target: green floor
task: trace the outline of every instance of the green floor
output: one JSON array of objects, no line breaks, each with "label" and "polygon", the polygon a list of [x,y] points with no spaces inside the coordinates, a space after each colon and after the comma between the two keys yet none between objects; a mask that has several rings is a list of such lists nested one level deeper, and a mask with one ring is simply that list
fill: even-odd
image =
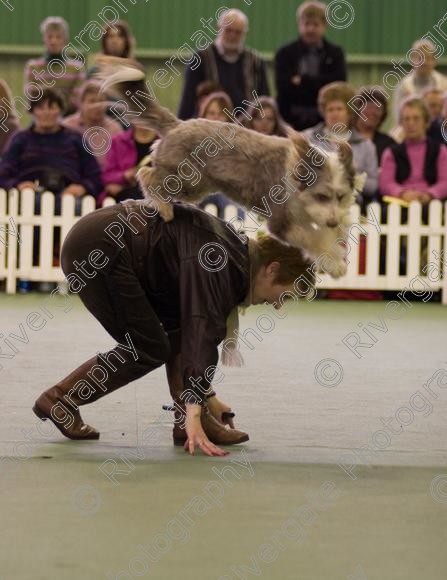
[{"label": "green floor", "polygon": [[[0,428],[0,580],[198,579],[235,580],[257,577],[282,580],[444,580],[447,576],[447,426],[447,393],[442,380],[430,382],[431,398],[424,387],[439,369],[447,369],[445,345],[447,309],[437,304],[412,304],[397,321],[387,317],[386,303],[313,302],[290,307],[281,321],[264,308],[251,309],[240,326],[257,332],[259,339],[243,349],[246,368],[223,370],[225,376],[215,389],[237,412],[238,426],[250,433],[250,441],[222,459],[190,457],[170,443],[170,419],[160,413],[161,405],[169,399],[162,369],[84,409],[83,417],[102,431],[99,442],[69,442],[36,419],[29,409],[38,394],[96,351],[105,349],[113,342],[75,299],[62,306],[38,294],[13,297],[0,296],[2,354],[10,352],[3,338],[14,332],[17,351],[11,359],[0,358],[0,405],[3,412]],[[342,343],[347,334],[369,328],[378,339],[371,348],[358,349],[359,359]],[[26,324],[27,317],[37,310],[48,320],[40,331],[30,331]],[[404,422],[394,432],[384,429],[381,419],[397,416]],[[320,361],[338,361],[322,378]],[[333,370],[344,368],[340,384],[331,385]],[[391,434],[381,451],[379,431]],[[413,420],[408,422],[403,408],[413,409]]]}]

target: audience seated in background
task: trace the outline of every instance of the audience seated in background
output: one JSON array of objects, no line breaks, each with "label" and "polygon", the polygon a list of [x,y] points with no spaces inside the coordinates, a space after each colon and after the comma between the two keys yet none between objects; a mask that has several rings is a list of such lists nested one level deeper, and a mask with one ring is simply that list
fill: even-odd
[{"label": "audience seated in background", "polygon": [[[2,156],[14,134],[17,133],[20,128],[18,117],[13,102],[12,93],[8,85],[5,80],[0,79],[0,101],[3,101],[0,105],[6,112],[7,116],[2,115],[0,131],[0,157]],[[5,100],[9,104],[5,107]]]},{"label": "audience seated in background", "polygon": [[380,86],[365,86],[360,89],[359,96],[365,100],[367,104],[363,110],[355,118],[355,128],[363,137],[372,141],[376,148],[378,163],[380,164],[383,152],[386,148],[396,144],[395,140],[388,134],[378,131],[387,118],[388,110],[388,100]]},{"label": "audience seated in background", "polygon": [[[437,49],[433,42],[428,39],[422,39],[415,42],[412,47],[420,53],[420,66],[414,66],[412,71],[401,81],[395,92],[393,112],[395,123],[397,123],[400,116],[400,108],[403,101],[410,96],[417,97],[422,97],[425,91],[429,89],[438,89],[444,92],[447,90],[447,77],[435,70],[437,60],[434,55]],[[396,132],[396,140],[399,140],[399,132]]]},{"label": "audience seated in background", "polygon": [[154,131],[136,126],[117,134],[112,139],[112,145],[106,156],[103,168],[102,177],[105,187],[99,199],[99,204],[107,196],[114,197],[117,202],[127,199],[142,199],[143,195],[136,180],[136,173],[141,166],[148,164],[151,148],[158,137]]},{"label": "audience seated in background", "polygon": [[199,117],[203,102],[210,94],[220,92],[224,92],[221,86],[216,82],[212,80],[202,81],[197,87],[196,92],[196,109],[194,117]]},{"label": "audience seated in background", "polygon": [[317,100],[319,91],[323,86],[336,81],[345,81],[347,77],[345,58],[343,49],[327,41],[324,36],[326,29],[326,5],[322,2],[311,1],[302,3],[297,10],[297,22],[299,33],[298,40],[286,45],[279,49],[275,57],[275,74],[278,106],[283,119],[299,131],[313,126],[321,120],[318,109]]},{"label": "audience seated in background", "polygon": [[[233,110],[233,104],[229,96],[224,92],[216,92],[210,94],[202,100],[199,112],[199,117],[212,121],[228,122],[232,123],[232,119],[224,113],[224,109]],[[217,216],[222,219],[224,219],[225,209],[228,205],[234,203],[227,199],[223,194],[216,192],[203,199],[198,205],[203,209],[209,204],[215,205],[217,209]],[[243,214],[242,210],[238,214],[241,218]]]},{"label": "audience seated in background", "polygon": [[[36,83],[46,87],[50,87],[60,91],[64,99],[65,115],[76,111],[78,104],[78,90],[85,79],[84,63],[78,59],[70,60],[64,52],[64,48],[69,42],[69,27],[67,22],[61,17],[50,16],[41,23],[40,28],[46,51],[42,57],[29,60],[25,66],[24,80],[25,86],[29,83]],[[54,64],[54,75],[51,69]],[[55,61],[52,66],[51,61]]]},{"label": "audience seated in background", "polygon": [[0,187],[7,189],[16,187],[21,191],[25,188],[31,188],[38,193],[47,190],[57,194],[56,207],[60,206],[60,196],[71,195],[79,199],[86,194],[97,196],[102,188],[99,166],[95,158],[84,149],[81,135],[61,125],[64,102],[60,94],[55,90],[48,88],[43,90],[39,98],[30,102],[32,123],[30,127],[17,133],[12,139],[0,163]]},{"label": "audience seated in background", "polygon": [[95,156],[98,162],[101,166],[104,164],[107,151],[107,145],[109,137],[99,132],[94,133],[92,132],[86,133],[89,129],[96,128],[101,128],[105,130],[110,137],[122,131],[121,125],[117,122],[106,116],[107,103],[104,100],[104,96],[100,94],[101,84],[93,79],[85,82],[81,89],[80,98],[80,110],[76,113],[65,118],[62,123],[64,126],[76,131],[84,136],[85,134],[86,146]]},{"label": "audience seated in background", "polygon": [[251,117],[251,121],[247,121],[245,124],[246,127],[253,130],[266,135],[274,135],[282,137],[287,137],[287,125],[282,118],[279,112],[276,102],[273,98],[264,96],[259,98],[259,103],[262,107],[262,112],[253,106],[249,107],[247,111],[248,116]]},{"label": "audience seated in background", "polygon": [[409,97],[401,106],[399,119],[406,137],[403,143],[385,150],[382,158],[380,180],[380,192],[382,196],[389,196],[399,198],[407,202],[416,201],[426,204],[432,199],[445,199],[447,195],[447,147],[426,137],[430,119],[429,112],[426,105],[422,99],[415,97]]},{"label": "audience seated in background", "polygon": [[199,66],[188,65],[185,70],[184,86],[178,113],[179,118],[185,120],[195,116],[197,109],[197,87],[202,81],[211,80],[218,84],[230,97],[235,107],[244,107],[244,100],[253,101],[253,90],[260,96],[269,94],[265,63],[257,53],[251,49],[245,47],[245,41],[248,28],[248,19],[244,13],[236,9],[230,9],[222,14],[218,22],[219,31],[216,40],[205,49],[198,52],[201,60]]},{"label": "audience seated in background", "polygon": [[[133,53],[135,48],[136,42],[129,25],[126,21],[120,20],[111,24],[109,24],[104,27],[104,33],[101,39],[101,51],[96,57],[105,55],[123,58],[133,58]],[[93,78],[99,67],[96,65],[88,70],[87,75],[88,78]]]},{"label": "audience seated in background", "polygon": [[336,82],[323,87],[320,91],[318,97],[319,110],[324,120],[314,127],[306,130],[302,133],[314,144],[324,148],[334,149],[332,145],[324,140],[333,138],[346,140],[352,146],[355,170],[359,173],[366,172],[367,178],[363,193],[356,199],[362,206],[377,198],[378,182],[378,165],[376,149],[372,142],[361,135],[354,126],[354,110],[347,104],[356,94],[351,86],[343,82]]}]

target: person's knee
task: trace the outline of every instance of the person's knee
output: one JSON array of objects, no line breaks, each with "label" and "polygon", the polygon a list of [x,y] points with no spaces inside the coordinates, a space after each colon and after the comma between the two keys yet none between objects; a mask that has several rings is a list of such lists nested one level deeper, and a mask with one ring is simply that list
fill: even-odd
[{"label": "person's knee", "polygon": [[150,349],[136,347],[137,361],[140,365],[146,366],[152,368],[161,366],[168,362],[172,354],[169,338],[163,333],[163,334],[154,346],[152,344]]}]

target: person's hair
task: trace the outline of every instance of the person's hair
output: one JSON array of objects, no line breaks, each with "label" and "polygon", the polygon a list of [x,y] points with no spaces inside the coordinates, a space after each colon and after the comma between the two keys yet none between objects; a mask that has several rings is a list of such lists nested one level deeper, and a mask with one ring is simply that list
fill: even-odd
[{"label": "person's hair", "polygon": [[92,79],[84,82],[80,89],[79,98],[79,102],[83,102],[86,97],[90,94],[96,94],[100,93],[101,89],[101,83],[96,80]]},{"label": "person's hair", "polygon": [[[233,109],[233,104],[228,94],[224,92],[220,91],[221,92],[215,92],[210,94],[201,101],[200,106],[198,113],[198,118],[204,118],[209,107],[213,102],[217,102],[220,107],[222,111],[226,108],[232,111]],[[230,116],[227,120],[231,121]]]},{"label": "person's hair", "polygon": [[226,26],[224,21],[229,17],[233,17],[231,21],[232,23],[235,18],[242,20],[244,24],[245,31],[247,32],[249,28],[249,21],[247,16],[240,10],[235,8],[231,8],[220,14],[218,21],[218,25],[219,29],[221,29]]},{"label": "person's hair", "polygon": [[56,16],[49,16],[41,22],[40,27],[40,31],[42,36],[51,30],[61,32],[64,34],[65,39],[69,40],[69,26],[67,22],[64,18]]},{"label": "person's hair", "polygon": [[430,115],[429,110],[426,104],[423,99],[418,97],[411,96],[403,100],[399,108],[399,120],[401,120],[403,114],[404,108],[415,108],[419,109],[422,113],[425,123],[428,124],[430,123]]},{"label": "person's hair", "polygon": [[197,100],[200,100],[215,92],[219,92],[223,91],[222,87],[217,81],[211,80],[207,80],[200,82],[196,89],[196,96]]},{"label": "person's hair", "polygon": [[427,95],[434,94],[440,95],[444,99],[446,95],[444,91],[443,90],[438,88],[432,87],[433,88],[428,88],[424,90],[422,94],[422,98],[425,98]]},{"label": "person's hair", "polygon": [[134,49],[135,40],[129,25],[126,21],[119,20],[112,25],[111,23],[106,26],[104,34],[101,39],[102,52],[107,55],[107,38],[109,33],[116,28],[119,32],[121,36],[125,38],[125,46],[123,52],[120,56],[123,58],[127,58],[131,57]]},{"label": "person's hair", "polygon": [[256,247],[258,262],[259,266],[266,266],[273,262],[279,262],[280,269],[274,283],[283,284],[290,284],[304,275],[311,284],[316,280],[312,269],[310,273],[306,270],[311,265],[311,261],[306,259],[300,249],[286,245],[262,231],[258,231],[256,239]]},{"label": "person's hair", "polygon": [[376,105],[378,101],[380,107],[382,111],[382,116],[378,128],[382,125],[386,118],[388,114],[388,99],[386,95],[381,87],[377,85],[373,86],[364,86],[360,88],[359,96],[369,102],[373,102]]},{"label": "person's hair", "polygon": [[44,88],[38,98],[34,100],[30,100],[30,110],[31,112],[38,106],[42,105],[46,103],[51,106],[53,104],[57,104],[63,113],[65,105],[64,99],[60,92],[52,88]]},{"label": "person's hair", "polygon": [[2,106],[2,99],[5,99],[8,105],[8,119],[17,119],[17,113],[14,105],[13,104],[13,98],[11,90],[9,86],[4,79],[0,79],[0,106]]},{"label": "person's hair", "polygon": [[[286,137],[288,134],[287,125],[280,114],[276,101],[272,98],[267,96],[260,96],[258,100],[263,109],[268,108],[272,110],[274,114],[275,118],[275,125],[273,134],[279,136]],[[250,106],[247,110],[247,115],[252,119],[246,122],[245,126],[250,129],[253,129],[253,120],[256,119],[261,118],[260,112],[254,105],[250,105]]]},{"label": "person's hair", "polygon": [[325,3],[314,0],[303,2],[298,8],[296,14],[297,21],[303,18],[316,19],[326,22],[326,11],[327,7]]},{"label": "person's hair", "polygon": [[346,106],[351,124],[354,117],[354,111],[347,103],[356,96],[356,92],[352,86],[345,82],[333,82],[321,88],[318,94],[318,105],[320,113],[323,117],[326,108],[328,104],[337,101],[343,102]]},{"label": "person's hair", "polygon": [[419,50],[427,53],[432,54],[436,51],[436,47],[434,43],[429,39],[419,39],[414,42],[412,46],[413,49],[417,49]]}]

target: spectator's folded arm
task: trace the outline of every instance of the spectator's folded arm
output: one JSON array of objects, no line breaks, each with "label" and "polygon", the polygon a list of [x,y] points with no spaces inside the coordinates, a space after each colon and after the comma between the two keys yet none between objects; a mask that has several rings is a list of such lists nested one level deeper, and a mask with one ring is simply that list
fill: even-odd
[{"label": "spectator's folded arm", "polygon": [[403,185],[397,182],[395,178],[396,174],[396,164],[391,149],[387,148],[382,155],[381,168],[379,180],[379,188],[381,196],[401,197],[401,194],[407,189]]},{"label": "spectator's folded arm", "polygon": [[447,198],[447,147],[441,144],[439,155],[437,162],[437,182],[433,185],[429,187],[427,191],[433,198],[442,200]]}]

